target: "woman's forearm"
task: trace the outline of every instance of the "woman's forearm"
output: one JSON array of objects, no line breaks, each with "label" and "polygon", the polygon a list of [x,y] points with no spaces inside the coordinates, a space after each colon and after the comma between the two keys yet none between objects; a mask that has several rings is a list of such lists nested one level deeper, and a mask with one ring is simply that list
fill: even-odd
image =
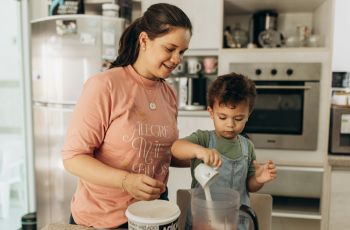
[{"label": "woman's forearm", "polygon": [[72,174],[81,178],[91,183],[98,185],[115,188],[122,188],[122,182],[126,175],[129,174],[127,171],[122,170],[113,168],[88,155],[78,155],[72,158],[64,160],[63,163],[66,170]]}]

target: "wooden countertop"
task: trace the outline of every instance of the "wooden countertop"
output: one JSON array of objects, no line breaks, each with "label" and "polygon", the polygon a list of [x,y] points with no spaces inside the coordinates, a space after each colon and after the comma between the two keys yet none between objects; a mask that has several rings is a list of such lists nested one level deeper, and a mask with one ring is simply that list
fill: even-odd
[{"label": "wooden countertop", "polygon": [[349,167],[350,169],[350,155],[333,155],[329,154],[328,157],[328,162],[330,166],[335,167]]},{"label": "wooden countertop", "polygon": [[[40,230],[89,230],[94,229],[96,228],[82,226],[80,225],[75,225],[59,223],[52,223],[54,224],[49,224],[47,225],[43,228]],[[122,228],[118,228],[118,230],[126,230],[128,229]]]}]

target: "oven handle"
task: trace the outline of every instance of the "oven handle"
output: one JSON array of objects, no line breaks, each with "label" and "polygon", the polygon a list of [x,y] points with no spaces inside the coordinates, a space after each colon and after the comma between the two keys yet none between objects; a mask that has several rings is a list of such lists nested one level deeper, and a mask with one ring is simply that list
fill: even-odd
[{"label": "oven handle", "polygon": [[276,89],[280,90],[278,89],[285,90],[307,90],[311,89],[311,86],[276,86],[278,85],[274,86],[268,86],[256,85],[256,89]]}]

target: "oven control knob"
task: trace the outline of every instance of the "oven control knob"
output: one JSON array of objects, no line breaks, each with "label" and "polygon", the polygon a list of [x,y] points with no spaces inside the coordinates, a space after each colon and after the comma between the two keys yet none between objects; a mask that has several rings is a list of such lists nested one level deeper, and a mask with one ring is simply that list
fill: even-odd
[{"label": "oven control knob", "polygon": [[272,75],[276,75],[277,74],[277,70],[276,69],[272,69],[271,72]]},{"label": "oven control knob", "polygon": [[262,74],[262,70],[260,69],[256,69],[255,72],[255,74],[259,76],[260,75]]},{"label": "oven control knob", "polygon": [[290,76],[293,74],[293,69],[289,69],[291,68],[287,69],[286,73],[289,77]]}]

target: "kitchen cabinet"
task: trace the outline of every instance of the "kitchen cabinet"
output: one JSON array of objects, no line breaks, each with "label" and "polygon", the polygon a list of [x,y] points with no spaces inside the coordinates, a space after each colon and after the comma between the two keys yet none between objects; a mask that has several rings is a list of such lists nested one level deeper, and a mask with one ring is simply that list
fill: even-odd
[{"label": "kitchen cabinet", "polygon": [[349,181],[350,175],[350,167],[342,167],[338,168],[332,168],[331,174],[330,193],[331,201],[330,199],[329,220],[329,230],[350,229],[350,223],[348,215],[349,211],[350,203],[350,179]]},{"label": "kitchen cabinet", "polygon": [[222,1],[204,0],[162,0],[143,0],[141,3],[141,9],[143,13],[149,6],[156,3],[162,2],[176,5],[180,8],[187,14],[190,19],[192,23],[193,29],[193,33],[189,47],[191,51],[202,50],[218,50],[220,47],[222,38],[221,33],[221,29]]},{"label": "kitchen cabinet", "polygon": [[342,72],[342,71],[346,72],[350,72],[350,62],[348,56],[350,52],[350,32],[348,28],[350,28],[350,14],[349,16],[350,1],[346,0],[335,0],[335,12],[336,12],[334,20],[333,48],[333,59],[332,69],[333,71]]}]

